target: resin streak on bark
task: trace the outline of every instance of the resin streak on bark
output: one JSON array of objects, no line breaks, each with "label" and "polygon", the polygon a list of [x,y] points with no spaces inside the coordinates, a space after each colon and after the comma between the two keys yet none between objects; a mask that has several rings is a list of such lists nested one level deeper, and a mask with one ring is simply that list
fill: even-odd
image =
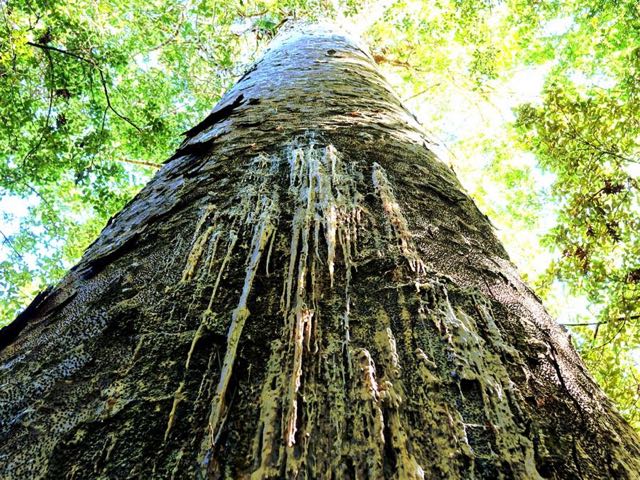
[{"label": "resin streak on bark", "polygon": [[379,75],[370,57],[346,36],[327,27],[302,25],[281,34],[264,56],[225,96],[206,121],[190,130],[179,151],[127,207],[113,219],[68,276],[24,313],[0,354],[0,477],[5,478],[268,478],[433,479],[638,478],[640,470],[639,438],[621,419],[587,373],[566,336],[518,276],[486,220],[462,190],[453,173],[430,153],[428,140]]}]

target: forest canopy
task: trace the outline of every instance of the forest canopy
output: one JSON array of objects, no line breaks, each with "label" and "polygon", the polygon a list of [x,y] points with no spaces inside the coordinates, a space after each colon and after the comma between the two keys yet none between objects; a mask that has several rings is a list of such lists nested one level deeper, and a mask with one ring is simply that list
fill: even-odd
[{"label": "forest canopy", "polygon": [[137,192],[179,145],[182,133],[206,116],[224,92],[247,68],[286,21],[329,18],[360,35],[404,102],[423,124],[439,156],[453,167],[463,184],[495,226],[514,263],[554,316],[569,329],[575,344],[596,379],[633,426],[640,428],[640,265],[638,178],[640,174],[640,5],[635,0],[527,1],[470,0],[316,1],[82,0],[67,2],[0,0],[0,267],[0,325],[10,322],[37,292],[60,279],[107,222]]}]

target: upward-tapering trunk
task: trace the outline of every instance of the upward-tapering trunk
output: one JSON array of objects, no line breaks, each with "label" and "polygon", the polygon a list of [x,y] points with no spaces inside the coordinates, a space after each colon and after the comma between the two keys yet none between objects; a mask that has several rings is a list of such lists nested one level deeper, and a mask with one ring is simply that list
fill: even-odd
[{"label": "upward-tapering trunk", "polygon": [[279,35],[262,59],[245,74],[203,122],[185,134],[188,138],[150,183],[111,222],[59,285],[39,296],[0,336],[0,470],[2,478],[324,478],[328,479],[501,478],[640,478],[639,438],[619,416],[586,371],[568,337],[519,278],[487,220],[463,192],[452,171],[436,159],[415,119],[405,110],[364,51],[347,37],[325,26],[298,25]]}]

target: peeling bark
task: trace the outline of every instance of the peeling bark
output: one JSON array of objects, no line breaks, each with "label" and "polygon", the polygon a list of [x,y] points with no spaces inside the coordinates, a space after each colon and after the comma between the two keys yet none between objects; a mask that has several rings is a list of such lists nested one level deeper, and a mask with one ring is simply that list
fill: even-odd
[{"label": "peeling bark", "polygon": [[205,121],[189,131],[182,146],[132,202],[116,215],[61,283],[42,295],[0,335],[0,470],[2,478],[366,478],[433,479],[639,478],[640,442],[590,377],[567,337],[519,277],[485,217],[463,191],[453,172],[435,158],[423,133],[377,71],[370,56],[345,35],[324,26],[298,25],[279,35],[262,59],[231,89]]}]

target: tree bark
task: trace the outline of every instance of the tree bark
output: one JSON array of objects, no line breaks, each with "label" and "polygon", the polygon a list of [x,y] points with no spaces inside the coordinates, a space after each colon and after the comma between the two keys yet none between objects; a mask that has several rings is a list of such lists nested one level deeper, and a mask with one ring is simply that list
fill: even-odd
[{"label": "tree bark", "polygon": [[260,61],[243,76],[202,123],[187,132],[185,142],[148,185],[110,223],[60,284],[42,294],[0,335],[0,466],[1,478],[220,478],[433,479],[640,478],[640,442],[588,374],[570,341],[518,275],[487,220],[462,189],[453,172],[433,156],[428,139],[376,69],[370,56],[347,36],[328,27],[299,24],[280,34]]}]

